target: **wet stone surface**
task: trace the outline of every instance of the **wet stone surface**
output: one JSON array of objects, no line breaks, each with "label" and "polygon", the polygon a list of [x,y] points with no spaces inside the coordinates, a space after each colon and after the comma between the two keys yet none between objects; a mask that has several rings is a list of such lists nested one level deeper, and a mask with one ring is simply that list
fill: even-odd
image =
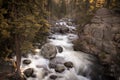
[{"label": "wet stone surface", "polygon": [[50,78],[51,79],[55,80],[57,77],[57,75],[51,75]]},{"label": "wet stone surface", "polygon": [[33,75],[34,69],[33,68],[29,68],[27,69],[23,72],[26,77],[32,77]]},{"label": "wet stone surface", "polygon": [[27,65],[31,63],[31,60],[25,59],[27,60],[23,60],[23,64],[26,64]]},{"label": "wet stone surface", "polygon": [[55,57],[57,53],[57,51],[56,46],[52,45],[53,44],[46,43],[46,44],[42,46],[41,51],[42,52],[40,52],[43,57],[47,59],[51,59],[55,58]]},{"label": "wet stone surface", "polygon": [[61,73],[65,71],[65,69],[64,65],[59,64],[55,67],[55,71],[59,73]]},{"label": "wet stone surface", "polygon": [[56,68],[56,64],[50,63],[49,64],[49,68]]},{"label": "wet stone surface", "polygon": [[73,63],[69,61],[70,62],[65,62],[64,64],[69,70],[69,68],[73,68],[74,67]]},{"label": "wet stone surface", "polygon": [[58,50],[59,53],[62,53],[63,52],[63,48],[60,46],[56,46]]}]

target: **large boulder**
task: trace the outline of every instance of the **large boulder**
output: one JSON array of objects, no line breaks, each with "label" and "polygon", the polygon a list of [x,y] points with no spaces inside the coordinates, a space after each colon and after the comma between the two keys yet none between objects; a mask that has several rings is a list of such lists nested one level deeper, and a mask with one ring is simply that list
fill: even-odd
[{"label": "large boulder", "polygon": [[[108,75],[112,75],[110,74],[113,73],[117,73],[117,74],[111,74],[113,75],[117,76],[115,77],[120,77],[120,76],[118,76],[118,73],[120,75],[120,70],[119,68],[120,64],[116,62],[119,62],[120,60],[120,58],[118,58],[120,51],[119,44],[120,46],[120,16],[113,14],[112,11],[109,10],[105,8],[102,8],[98,10],[93,18],[92,17],[91,23],[86,24],[83,28],[83,31],[82,29],[80,36],[79,34],[80,39],[78,40],[76,40],[75,44],[76,44],[74,48],[76,49],[74,50],[82,50],[84,52],[93,54],[99,57],[101,64],[103,64],[103,62],[110,65],[110,69],[112,69],[108,71],[112,72]],[[114,68],[112,68],[112,65],[117,66]]]},{"label": "large boulder", "polygon": [[91,23],[89,24],[87,24],[84,26],[82,34],[80,34],[80,39],[78,44],[79,44],[81,45],[77,47],[80,47],[77,49],[84,51],[88,53],[95,53],[93,54],[97,55],[104,52],[104,53],[109,54],[117,54],[116,48],[117,48],[116,44],[118,44],[118,40],[120,35],[120,26],[119,28],[120,24],[119,25],[120,21],[120,17],[117,16],[117,17],[112,14],[111,11],[105,8],[102,8],[98,10],[95,15],[91,21]]},{"label": "large boulder", "polygon": [[52,59],[56,57],[57,51],[56,46],[52,45],[53,44],[46,43],[46,44],[42,46],[41,50],[41,54],[44,58],[48,59]]}]

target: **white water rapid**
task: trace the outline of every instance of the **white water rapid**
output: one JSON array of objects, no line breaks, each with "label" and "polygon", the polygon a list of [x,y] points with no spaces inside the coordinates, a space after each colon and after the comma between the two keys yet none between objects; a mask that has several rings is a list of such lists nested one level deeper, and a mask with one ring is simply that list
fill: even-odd
[{"label": "white water rapid", "polygon": [[[82,52],[75,51],[73,50],[73,46],[72,41],[75,39],[77,39],[77,35],[72,33],[69,33],[63,34],[56,33],[49,36],[54,37],[54,39],[48,39],[49,43],[50,43],[56,46],[61,46],[63,48],[63,52],[61,53],[58,52],[56,56],[57,57],[62,57],[65,62],[68,61],[72,62],[74,66],[74,67],[70,69],[66,69],[65,67],[65,71],[64,71],[61,73],[56,72],[54,69],[50,69],[48,65],[50,61],[47,59],[43,58],[40,54],[40,49],[36,49],[36,54],[34,55],[30,54],[29,53],[28,58],[22,58],[21,64],[21,68],[22,72],[27,69],[29,68],[33,68],[34,69],[34,73],[32,73],[36,75],[36,77],[28,77],[27,80],[91,80],[90,75],[88,74],[90,74],[92,70],[91,67],[94,64],[91,62],[92,58],[91,56]],[[75,26],[71,26],[67,25],[68,24],[64,21],[60,21],[55,24],[64,25],[70,29],[75,29]],[[25,64],[23,64],[23,60],[26,60],[27,59],[31,60],[31,63],[27,65]],[[50,76],[52,75],[56,75],[58,77],[55,79],[51,79]],[[46,72],[48,72],[47,76],[46,73]]]}]

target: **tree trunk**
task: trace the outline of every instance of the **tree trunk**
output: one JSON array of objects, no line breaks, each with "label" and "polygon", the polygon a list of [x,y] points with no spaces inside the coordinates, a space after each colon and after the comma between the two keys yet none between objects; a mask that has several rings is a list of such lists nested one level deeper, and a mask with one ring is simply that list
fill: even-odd
[{"label": "tree trunk", "polygon": [[105,7],[109,8],[112,1],[113,0],[106,0],[106,4]]},{"label": "tree trunk", "polygon": [[21,75],[20,67],[21,59],[21,53],[20,46],[21,48],[20,43],[20,35],[17,35],[16,33],[15,38],[15,49],[16,57],[17,67],[17,71],[18,75]]}]

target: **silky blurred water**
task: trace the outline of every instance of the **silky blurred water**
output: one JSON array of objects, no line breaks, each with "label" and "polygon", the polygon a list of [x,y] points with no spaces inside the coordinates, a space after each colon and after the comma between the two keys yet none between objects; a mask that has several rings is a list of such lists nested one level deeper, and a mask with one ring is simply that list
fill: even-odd
[{"label": "silky blurred water", "polygon": [[[65,58],[63,59],[66,61],[71,61],[73,63],[74,67],[68,70],[69,69],[65,69],[65,71],[61,73],[56,73],[54,69],[50,69],[48,66],[49,62],[50,61],[44,58],[40,55],[40,49],[35,49],[36,53],[35,55],[30,54],[29,53],[28,58],[22,58],[21,64],[21,69],[22,73],[25,69],[32,68],[34,69],[34,74],[38,75],[37,76],[36,78],[27,78],[27,80],[53,80],[51,79],[50,79],[50,75],[57,75],[58,77],[58,78],[54,80],[90,80],[89,73],[91,73],[92,69],[89,67],[94,64],[90,61],[89,60],[91,57],[89,55],[82,52],[78,52],[73,50],[73,46],[72,41],[78,38],[78,36],[77,35],[72,33],[62,34],[61,34],[56,33],[49,36],[54,37],[54,39],[48,39],[49,43],[50,43],[56,46],[61,46],[63,48],[63,52],[61,53],[58,52],[56,56],[59,57]],[[62,22],[58,22],[55,24],[59,25],[57,24],[62,25],[64,25],[70,29],[75,29],[75,26],[68,26],[66,22],[64,21]],[[33,62],[28,65],[26,65],[22,63],[25,59],[28,59],[32,61]],[[45,74],[46,70],[50,72],[46,77]],[[83,73],[87,75],[86,76],[82,75]]]}]

